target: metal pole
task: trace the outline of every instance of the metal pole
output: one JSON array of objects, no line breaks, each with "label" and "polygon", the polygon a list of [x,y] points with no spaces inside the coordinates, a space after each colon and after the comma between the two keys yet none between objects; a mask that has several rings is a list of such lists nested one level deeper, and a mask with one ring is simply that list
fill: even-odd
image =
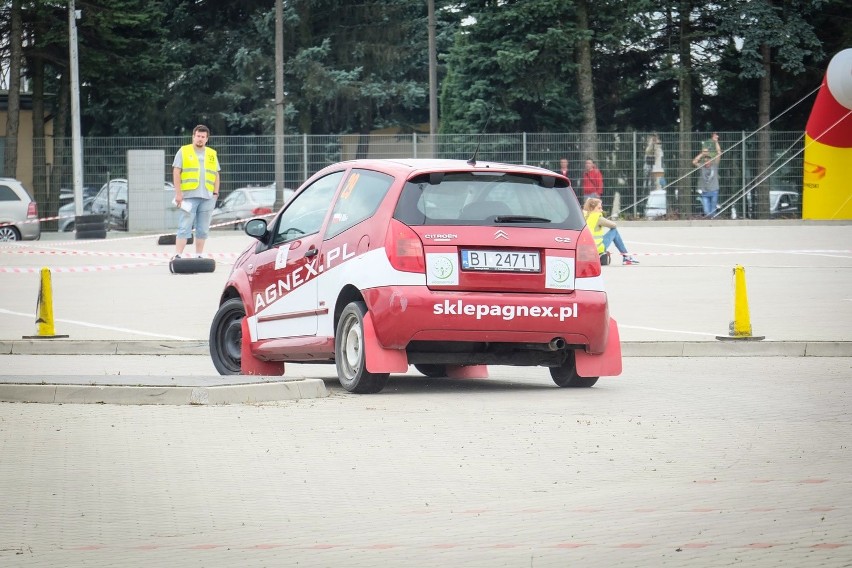
[{"label": "metal pole", "polygon": [[638,216],[638,209],[636,206],[638,197],[637,190],[638,180],[637,157],[638,153],[637,146],[637,134],[635,130],[633,132],[633,205],[632,207],[634,216]]},{"label": "metal pole", "polygon": [[73,189],[75,204],[75,215],[80,217],[83,213],[83,198],[82,194],[83,178],[80,112],[78,62],[77,37],[77,30],[76,25],[77,13],[74,0],[69,0],[68,8],[69,30],[69,56],[70,78],[71,108],[72,143],[72,157]]},{"label": "metal pole", "polygon": [[280,209],[284,203],[284,97],[283,74],[283,0],[275,0],[275,146],[274,150],[275,156],[275,210]]},{"label": "metal pole", "polygon": [[304,172],[303,181],[307,180],[308,176],[308,144],[307,135],[303,133],[303,166]]},{"label": "metal pole", "polygon": [[434,0],[427,0],[428,16],[428,45],[429,77],[429,97],[430,119],[430,135],[436,134],[438,127],[437,90],[437,67],[436,44],[436,26],[435,5]]},{"label": "metal pole", "polygon": [[741,136],[742,174],[742,217],[743,219],[747,218],[747,205],[746,182],[747,171],[746,170],[746,135],[745,131],[741,131]]}]

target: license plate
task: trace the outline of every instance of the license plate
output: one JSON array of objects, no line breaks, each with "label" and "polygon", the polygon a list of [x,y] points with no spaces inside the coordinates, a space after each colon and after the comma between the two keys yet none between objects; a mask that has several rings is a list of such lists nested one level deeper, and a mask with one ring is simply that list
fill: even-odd
[{"label": "license plate", "polygon": [[468,250],[462,249],[461,254],[463,270],[507,271],[512,272],[540,272],[540,257],[538,252],[521,252],[501,250]]}]

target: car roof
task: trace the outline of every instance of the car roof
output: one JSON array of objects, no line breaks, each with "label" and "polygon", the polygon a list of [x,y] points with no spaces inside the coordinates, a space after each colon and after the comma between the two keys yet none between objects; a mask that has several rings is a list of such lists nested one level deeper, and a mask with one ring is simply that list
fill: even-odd
[{"label": "car roof", "polygon": [[453,159],[406,158],[404,159],[363,159],[344,161],[329,166],[323,170],[336,169],[342,165],[349,167],[359,167],[367,169],[373,169],[403,173],[407,172],[409,176],[424,173],[451,171],[462,172],[488,171],[490,169],[515,173],[522,173],[538,175],[545,174],[553,176],[559,175],[550,170],[534,166],[521,165],[484,161],[477,161],[473,165],[465,160]]}]

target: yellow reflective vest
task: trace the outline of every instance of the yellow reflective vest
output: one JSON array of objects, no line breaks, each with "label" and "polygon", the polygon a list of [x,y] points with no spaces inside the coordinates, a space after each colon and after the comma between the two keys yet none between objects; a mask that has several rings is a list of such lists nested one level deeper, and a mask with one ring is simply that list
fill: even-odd
[{"label": "yellow reflective vest", "polygon": [[592,234],[599,254],[603,254],[605,250],[603,242],[604,228],[598,223],[601,216],[601,212],[584,212],[587,222],[587,224]]},{"label": "yellow reflective vest", "polygon": [[[193,144],[188,144],[181,147],[182,159],[182,165],[180,183],[180,187],[181,191],[191,191],[197,189],[200,184],[199,176],[200,174],[200,165]],[[215,183],[217,172],[217,156],[216,151],[208,147],[205,147],[204,158],[205,176],[204,183],[207,190],[212,194],[215,190]]]}]

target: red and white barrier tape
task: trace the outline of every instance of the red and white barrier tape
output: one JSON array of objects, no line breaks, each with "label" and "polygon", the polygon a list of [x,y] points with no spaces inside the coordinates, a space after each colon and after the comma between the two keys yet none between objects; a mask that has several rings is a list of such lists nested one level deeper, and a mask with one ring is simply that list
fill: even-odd
[{"label": "red and white barrier tape", "polygon": [[[12,249],[0,247],[0,253],[26,255],[47,255],[70,256],[124,257],[137,258],[165,259],[169,259],[173,257],[174,253],[154,253],[132,252],[87,251],[80,250],[51,249],[38,247],[36,248],[18,248]],[[233,259],[241,253],[205,253],[206,257],[226,260]]]},{"label": "red and white barrier tape", "polygon": [[[127,264],[102,265],[86,266],[60,267],[49,268],[52,273],[78,273],[101,272],[126,269],[156,266],[162,266],[162,262],[148,262],[150,263]],[[42,267],[0,267],[0,273],[11,273],[15,274],[34,273],[39,273]]]}]

